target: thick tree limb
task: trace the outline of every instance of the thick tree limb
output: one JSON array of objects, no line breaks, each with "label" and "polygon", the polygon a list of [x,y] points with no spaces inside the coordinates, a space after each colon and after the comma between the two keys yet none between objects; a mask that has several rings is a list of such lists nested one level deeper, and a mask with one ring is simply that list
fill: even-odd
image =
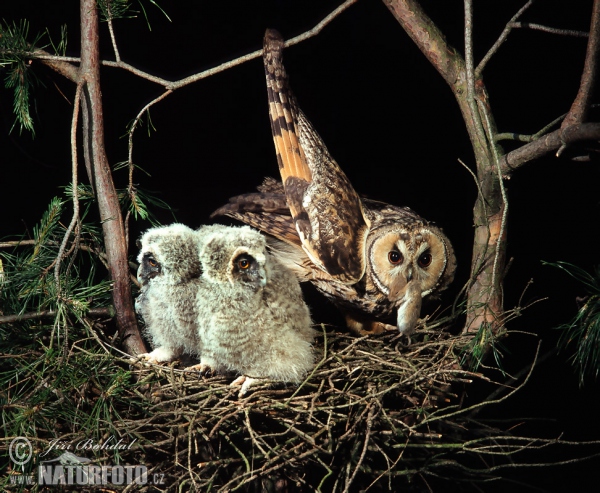
[{"label": "thick tree limb", "polygon": [[463,57],[447,43],[444,35],[426,14],[416,0],[383,0],[388,9],[419,48],[448,84],[452,87],[464,85],[465,70]]},{"label": "thick tree limb", "polygon": [[582,141],[600,141],[600,123],[581,123],[572,125],[566,128],[562,128],[548,134],[532,142],[510,152],[499,159],[499,163],[500,169],[503,175],[508,176],[518,168],[536,159],[557,151],[564,145],[567,145]]},{"label": "thick tree limb", "polygon": [[502,188],[496,168],[496,155],[501,153],[495,146],[493,136],[497,133],[485,86],[480,76],[475,73],[472,46],[472,4],[470,0],[465,0],[465,50],[467,61],[447,42],[443,34],[421,8],[417,0],[383,0],[385,4],[426,57],[449,85],[459,106],[472,144],[477,169],[476,173],[480,193],[477,198],[473,211],[475,229],[470,281],[468,289],[466,332],[477,332],[481,326],[495,333],[501,327],[502,299],[502,281],[497,273],[503,271],[505,260],[506,232],[504,227],[506,214]]},{"label": "thick tree limb", "polygon": [[117,195],[112,178],[111,170],[105,152],[102,102],[100,84],[99,36],[98,31],[99,19],[95,0],[81,0],[81,57],[80,76],[85,82],[85,95],[89,112],[89,147],[91,151],[93,175],[96,187],[98,204],[103,229],[105,246],[110,276],[113,282],[113,300],[119,333],[127,352],[132,355],[147,352],[139,332],[132,300],[124,227]]}]

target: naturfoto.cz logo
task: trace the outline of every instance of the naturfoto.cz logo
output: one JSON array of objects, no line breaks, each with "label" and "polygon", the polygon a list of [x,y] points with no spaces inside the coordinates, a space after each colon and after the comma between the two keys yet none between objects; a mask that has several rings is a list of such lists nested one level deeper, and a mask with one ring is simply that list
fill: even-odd
[{"label": "naturfoto.cz logo", "polygon": [[[129,448],[132,444],[124,444],[122,439],[117,441],[113,436],[101,443],[95,443],[92,439],[83,440],[74,444],[70,442],[55,440],[51,441],[48,449],[39,454],[39,458],[46,457],[51,450],[63,450],[62,454],[54,459],[42,460],[37,469],[37,476],[12,474],[10,479],[13,484],[33,484],[37,478],[38,485],[99,485],[164,484],[164,474],[156,473],[149,477],[147,467],[142,465],[116,465],[108,466],[91,464],[91,460],[85,457],[79,457],[69,450],[104,450]],[[23,469],[33,456],[33,448],[30,441],[25,437],[15,437],[9,445],[9,455],[13,463]]]}]

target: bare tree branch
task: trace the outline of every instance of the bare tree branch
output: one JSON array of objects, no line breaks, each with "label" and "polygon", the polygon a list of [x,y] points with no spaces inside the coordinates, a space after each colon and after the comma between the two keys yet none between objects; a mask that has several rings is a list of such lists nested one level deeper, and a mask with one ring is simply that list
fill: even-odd
[{"label": "bare tree branch", "polygon": [[105,246],[110,276],[114,284],[112,290],[118,329],[124,345],[128,353],[134,355],[147,351],[139,333],[132,301],[124,227],[117,195],[112,178],[111,170],[105,153],[104,140],[103,113],[100,84],[99,43],[98,26],[99,22],[97,8],[95,0],[81,0],[81,59],[80,74],[85,83],[85,95],[88,100],[89,118],[89,138],[100,217],[103,229]]},{"label": "bare tree branch", "polygon": [[452,87],[461,86],[465,83],[464,76],[464,61],[458,52],[446,42],[445,36],[426,14],[416,0],[383,0],[384,3],[402,27],[444,79]]},{"label": "bare tree branch", "polygon": [[[13,323],[30,320],[49,318],[54,318],[56,314],[55,310],[44,310],[39,312],[30,312],[17,315],[6,315],[0,316],[0,325],[3,324]],[[107,307],[92,308],[87,311],[86,315],[97,318],[113,318],[115,315],[115,309],[111,306]]]},{"label": "bare tree branch", "polygon": [[21,246],[32,246],[36,244],[36,240],[14,240],[16,241],[12,241],[0,242],[0,248],[13,248]]},{"label": "bare tree branch", "polygon": [[565,129],[575,124],[579,124],[584,122],[591,104],[591,100],[596,79],[596,74],[598,67],[598,58],[600,54],[600,0],[595,0],[593,6],[590,33],[580,85],[578,93],[565,119],[562,124],[561,128]]},{"label": "bare tree branch", "polygon": [[588,37],[588,33],[581,31],[555,28],[534,23],[522,22],[511,22],[510,25],[511,28],[523,28],[542,31],[548,33],[566,36],[583,37]]},{"label": "bare tree branch", "polygon": [[513,27],[513,25],[520,16],[532,5],[535,0],[528,0],[526,4],[512,17],[505,27],[498,39],[486,54],[478,65],[475,71],[475,78],[480,78],[488,62],[506,40]]},{"label": "bare tree branch", "polygon": [[[167,89],[174,90],[207,77],[241,64],[245,62],[262,56],[262,49],[224,63],[218,66],[169,84],[164,87]],[[346,0],[343,4],[338,7],[329,14],[313,28],[295,37],[290,39],[285,42],[285,47],[289,47],[299,43],[317,35],[333,20],[348,8],[359,0]]]},{"label": "bare tree branch", "polygon": [[[73,214],[72,219],[65,233],[59,249],[54,270],[55,274],[56,292],[60,295],[61,291],[60,286],[60,269],[62,260],[66,246],[70,237],[71,233],[79,221],[78,177],[77,170],[78,159],[77,146],[77,131],[81,96],[84,84],[81,80],[77,85],[75,96],[71,129],[71,137],[72,175],[72,186]],[[79,227],[76,229],[79,231]]]},{"label": "bare tree branch", "polygon": [[503,175],[509,175],[515,170],[531,161],[559,150],[563,144],[571,144],[582,141],[591,140],[595,141],[600,140],[600,123],[583,123],[573,125],[567,128],[557,130],[546,135],[533,142],[532,142],[510,152],[499,159],[499,165]]},{"label": "bare tree branch", "polygon": [[111,1],[106,2],[106,7],[108,11],[108,16],[107,22],[112,45],[115,56],[115,59],[117,63],[121,61],[120,55],[117,44],[113,26],[113,19],[111,11]]},{"label": "bare tree branch", "polygon": [[[101,60],[100,64],[104,66],[118,68],[131,72],[137,76],[162,86],[167,90],[175,90],[185,86],[262,56],[262,49],[250,53],[182,79],[175,81],[171,81],[148,73],[120,60],[115,38],[110,34],[117,61]],[[40,49],[30,54],[33,59],[39,60],[74,81],[77,79],[76,70],[71,64],[81,62],[81,58],[57,56]],[[307,31],[285,42],[286,47],[292,46],[317,35],[332,21],[359,0],[347,0],[336,8],[314,27]]]}]

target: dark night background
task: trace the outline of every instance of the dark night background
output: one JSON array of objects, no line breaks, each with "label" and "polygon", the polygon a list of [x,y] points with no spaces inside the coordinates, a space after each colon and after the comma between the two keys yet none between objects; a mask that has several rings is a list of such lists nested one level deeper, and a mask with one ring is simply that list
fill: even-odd
[{"label": "dark night background", "polygon": [[[285,50],[285,63],[299,103],[359,192],[378,200],[408,206],[441,225],[454,244],[459,262],[458,278],[443,300],[448,305],[468,278],[472,237],[472,208],[478,191],[471,176],[458,162],[458,158],[474,169],[473,157],[466,130],[450,89],[411,41],[381,1],[361,0],[332,22],[318,36]],[[209,221],[208,215],[231,196],[253,190],[266,175],[276,176],[277,170],[269,123],[262,60],[256,59],[176,91],[150,110],[155,131],[149,136],[144,126],[135,133],[134,162],[151,175],[137,172],[135,182],[156,193],[175,209],[176,219],[195,228]],[[600,216],[600,171],[597,163],[577,163],[550,157],[527,164],[507,184],[509,194],[508,255],[514,259],[505,281],[505,308],[515,307],[529,279],[535,281],[525,294],[524,304],[545,297],[509,326],[515,333],[503,342],[503,366],[509,373],[518,371],[532,361],[539,338],[544,353],[556,345],[559,335],[554,326],[568,321],[576,312],[575,297],[586,292],[564,273],[540,262],[565,260],[590,271],[600,260],[597,236]],[[143,70],[174,81],[260,48],[265,27],[275,27],[288,39],[313,27],[341,1],[237,1],[161,2],[172,22],[146,1],[151,31],[142,17],[115,21],[121,59]],[[75,85],[34,62],[41,83],[35,91],[36,137],[12,131],[12,93],[0,90],[0,184],[0,238],[29,235],[50,201],[70,180],[70,126]],[[499,130],[532,134],[568,110],[577,92],[586,48],[586,38],[560,37],[539,31],[515,30],[483,73]],[[527,386],[508,402],[489,412],[496,418],[548,418],[536,428],[540,436],[573,440],[600,440],[598,383],[589,377],[581,389],[567,349],[539,364]],[[127,159],[126,127],[144,105],[162,93],[161,87],[118,69],[103,68],[102,81],[107,152],[112,165]],[[47,28],[57,41],[62,23],[68,24],[68,55],[79,56],[79,2],[22,0],[1,6],[0,16],[8,21],[28,18],[31,34]],[[588,491],[587,482],[597,480],[600,461],[596,458],[580,465],[518,471],[511,476],[547,491]],[[545,1],[530,8],[522,20],[568,29],[588,31],[592,0]],[[479,61],[524,1],[475,2],[475,57]],[[422,5],[456,48],[463,47],[463,2],[423,0]],[[308,289],[308,298],[316,321],[340,321],[332,307]],[[102,58],[112,59],[107,26],[102,25]],[[130,252],[135,255],[134,239],[150,224],[142,221],[132,224]],[[125,170],[115,172],[116,187],[126,187],[127,174]],[[154,210],[162,223],[174,221],[169,212]],[[86,182],[82,165],[79,179]],[[550,452],[541,457],[556,459]]]}]

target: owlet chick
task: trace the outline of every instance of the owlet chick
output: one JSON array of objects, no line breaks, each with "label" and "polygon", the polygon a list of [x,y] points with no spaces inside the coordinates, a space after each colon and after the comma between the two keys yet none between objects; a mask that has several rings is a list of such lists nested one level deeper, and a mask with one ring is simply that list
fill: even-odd
[{"label": "owlet chick", "polygon": [[197,233],[183,224],[176,223],[169,226],[152,228],[146,231],[138,244],[140,251],[138,258],[139,264],[137,276],[141,286],[141,291],[135,302],[136,311],[144,321],[154,351],[139,356],[155,363],[172,360],[184,353],[196,355],[200,353],[200,342],[197,326],[196,297],[201,283],[201,265],[198,252]]},{"label": "owlet chick", "polygon": [[199,335],[202,347],[201,366],[217,370],[234,371],[243,375],[231,385],[243,383],[240,395],[244,394],[257,377],[298,384],[312,367],[314,362],[312,343],[314,336],[309,311],[303,299],[299,284],[294,275],[273,257],[268,251],[265,236],[247,226],[235,227],[213,225],[202,228],[198,231],[199,245],[199,256],[202,266],[202,287],[198,295],[197,304]]}]

